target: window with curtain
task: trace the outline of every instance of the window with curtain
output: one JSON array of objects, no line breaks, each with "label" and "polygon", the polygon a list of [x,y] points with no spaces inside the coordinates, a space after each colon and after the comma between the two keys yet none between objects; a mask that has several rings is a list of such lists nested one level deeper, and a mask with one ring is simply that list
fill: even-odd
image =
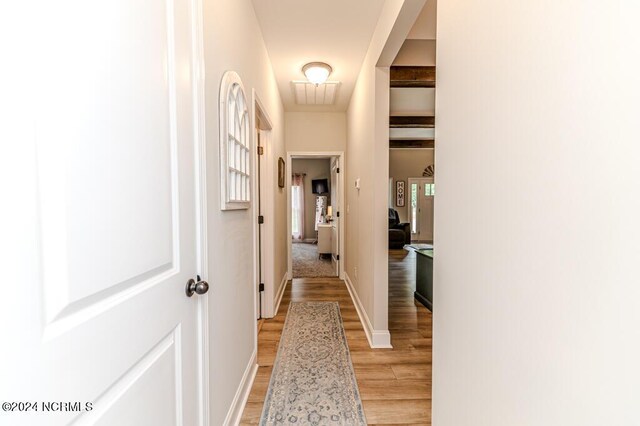
[{"label": "window with curtain", "polygon": [[294,174],[292,177],[291,197],[292,203],[292,238],[295,240],[304,240],[304,175],[300,174]]}]

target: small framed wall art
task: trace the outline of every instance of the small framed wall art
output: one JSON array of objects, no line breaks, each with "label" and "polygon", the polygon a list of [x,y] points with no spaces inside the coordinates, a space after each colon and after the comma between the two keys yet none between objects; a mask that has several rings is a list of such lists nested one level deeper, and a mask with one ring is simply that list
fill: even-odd
[{"label": "small framed wall art", "polygon": [[279,188],[284,188],[285,186],[285,162],[282,157],[279,157],[278,162],[278,184]]},{"label": "small framed wall art", "polygon": [[405,182],[403,181],[397,181],[396,184],[396,206],[400,207],[404,207],[405,205]]}]

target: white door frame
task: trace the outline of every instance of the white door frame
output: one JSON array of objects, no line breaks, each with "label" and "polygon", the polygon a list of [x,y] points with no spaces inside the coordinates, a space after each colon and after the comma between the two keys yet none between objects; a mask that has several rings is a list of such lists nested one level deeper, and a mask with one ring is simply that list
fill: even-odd
[{"label": "white door frame", "polygon": [[[196,226],[196,253],[197,269],[204,280],[210,281],[208,262],[207,199],[206,153],[205,88],[205,63],[203,17],[203,0],[193,0],[192,22],[194,27],[193,31],[192,46],[194,62],[192,72],[194,91],[193,109],[194,117],[195,160]],[[200,412],[198,416],[200,426],[210,425],[210,369],[209,308],[208,300],[210,292],[198,298],[197,304],[198,346],[197,350],[198,356],[199,385],[198,394]]]},{"label": "white door frame", "polygon": [[[254,263],[253,283],[257,286],[259,282],[259,268],[258,259],[260,252],[260,244],[262,248],[262,278],[265,288],[262,297],[262,307],[259,306],[260,300],[257,295],[257,291],[254,291],[254,312],[261,308],[262,318],[269,318],[274,316],[273,310],[275,285],[273,276],[275,261],[273,248],[274,244],[274,226],[275,222],[274,205],[274,193],[270,192],[274,185],[273,172],[275,163],[271,133],[273,125],[255,89],[252,89],[252,128],[253,142],[252,147],[253,153],[252,202]],[[258,131],[261,136],[261,145],[264,149],[261,164],[261,174],[262,178],[260,183],[261,195],[261,206],[262,214],[265,218],[265,222],[262,226],[261,243],[259,239],[259,227],[257,219],[259,214],[257,201],[258,181],[257,167],[258,161],[257,147],[258,143]],[[260,129],[256,131],[256,117],[260,118]],[[255,327],[255,342],[257,349],[257,327]]]},{"label": "white door frame", "polygon": [[292,272],[292,244],[291,235],[292,231],[291,192],[291,182],[292,158],[299,158],[312,159],[320,157],[338,157],[338,166],[340,170],[338,174],[338,185],[340,204],[339,235],[339,253],[340,257],[339,264],[339,278],[344,280],[344,267],[346,256],[344,248],[345,199],[345,170],[344,151],[329,151],[325,152],[319,151],[288,151],[287,155],[285,175],[285,182],[287,206],[287,253],[288,261],[287,280],[293,279]]}]

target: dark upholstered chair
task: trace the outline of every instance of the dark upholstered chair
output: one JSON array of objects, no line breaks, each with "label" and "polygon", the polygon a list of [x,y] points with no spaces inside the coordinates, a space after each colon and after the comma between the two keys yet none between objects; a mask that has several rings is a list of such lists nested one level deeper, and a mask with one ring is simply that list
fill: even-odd
[{"label": "dark upholstered chair", "polygon": [[403,248],[405,244],[411,244],[411,238],[410,223],[400,223],[398,212],[390,207],[389,210],[389,248],[394,249],[399,249]]}]

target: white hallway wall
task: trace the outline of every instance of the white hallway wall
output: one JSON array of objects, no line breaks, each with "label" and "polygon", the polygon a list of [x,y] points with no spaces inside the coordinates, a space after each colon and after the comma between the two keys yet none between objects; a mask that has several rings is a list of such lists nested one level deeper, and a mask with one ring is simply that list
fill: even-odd
[{"label": "white hallway wall", "polygon": [[[361,69],[347,112],[346,208],[346,247],[345,272],[364,308],[365,321],[370,323],[370,336],[373,346],[388,347],[390,343],[388,327],[388,211],[389,131],[388,127],[389,107],[389,66],[402,44],[424,4],[424,0],[390,0],[385,2],[382,12]],[[355,189],[354,181],[360,178],[360,189]]]},{"label": "white hallway wall", "polygon": [[305,152],[334,152],[345,151],[346,147],[346,113],[342,112],[285,112],[285,135],[287,151]]},{"label": "white hallway wall", "polygon": [[[221,211],[219,203],[218,95],[221,77],[226,70],[236,70],[242,79],[249,102],[254,87],[274,125],[271,144],[266,153],[275,165],[278,156],[285,157],[284,136],[284,111],[251,0],[204,0],[204,32],[206,96],[207,180],[208,201],[209,275],[214,278],[209,292],[210,380],[211,425],[222,424],[254,349],[254,332],[255,328],[252,235],[254,220],[251,210]],[[284,191],[273,187],[274,210],[266,213],[266,226],[272,227],[276,239],[273,246],[268,249],[275,252],[276,265],[269,279],[277,286],[286,272],[286,216]],[[276,182],[277,167],[272,167],[273,182]]]},{"label": "white hallway wall", "polygon": [[478,2],[451,0],[438,3],[437,196],[435,207],[435,235],[437,246],[434,268],[433,423],[439,426],[526,425],[640,425],[640,362],[640,276],[640,194],[638,118],[640,38],[640,7],[636,1],[560,1],[520,2],[497,0]]}]

